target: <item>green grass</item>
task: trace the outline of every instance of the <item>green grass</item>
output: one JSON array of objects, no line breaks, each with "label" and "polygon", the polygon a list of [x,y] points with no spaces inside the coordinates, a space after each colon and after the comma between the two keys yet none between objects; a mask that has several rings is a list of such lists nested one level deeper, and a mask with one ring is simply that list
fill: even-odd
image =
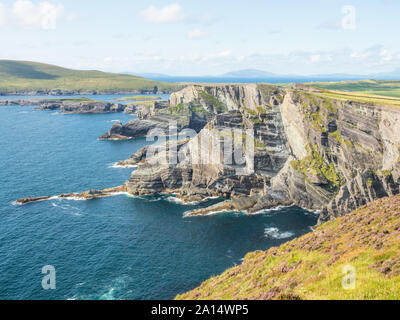
[{"label": "green grass", "polygon": [[31,91],[54,90],[75,91],[94,91],[111,92],[116,91],[147,92],[151,92],[155,89],[169,91],[176,90],[179,85],[149,80],[141,77],[119,74],[108,73],[97,71],[89,71],[73,70],[51,65],[33,62],[5,60],[0,60],[0,93]]},{"label": "green grass", "polygon": [[370,95],[363,93],[352,92],[330,91],[325,91],[319,94],[323,96],[335,99],[346,101],[353,101],[366,103],[380,105],[386,105],[391,106],[400,107],[400,98],[387,97],[375,95]]},{"label": "green grass", "polygon": [[351,81],[329,82],[318,82],[308,83],[311,85],[317,87],[331,90],[344,91],[356,92],[381,91],[387,91],[389,95],[392,90],[396,90],[400,89],[400,81],[393,80],[389,81],[383,80],[362,80],[358,81]]},{"label": "green grass", "polygon": [[343,100],[350,100],[375,104],[398,106],[400,106],[400,81],[386,81],[364,80],[362,81],[353,81],[331,82],[320,82],[310,83],[314,86],[325,90],[321,92],[322,95],[331,98]]},{"label": "green grass", "polygon": [[201,97],[205,102],[207,106],[212,108],[216,113],[222,113],[229,110],[228,109],[227,106],[223,103],[217,98],[210,94],[205,91],[200,91],[199,93]]},{"label": "green grass", "polygon": [[[331,188],[339,189],[343,182],[342,178],[332,163],[326,163],[321,155],[317,145],[313,146],[308,146],[309,150],[309,155],[305,158],[301,160],[293,160],[290,165],[296,170],[304,174],[305,175],[309,174],[317,176],[321,175],[327,179]],[[337,132],[332,135],[336,138],[341,133]]]},{"label": "green grass", "polygon": [[[242,265],[229,269],[221,275],[210,279],[194,290],[176,297],[182,300],[237,300],[241,299],[308,300],[355,300],[400,299],[400,195],[378,200],[343,217],[329,222],[319,227],[313,232],[275,248],[271,248],[267,252],[259,251],[247,254]],[[354,272],[354,288],[343,287],[345,267],[351,267]]]}]

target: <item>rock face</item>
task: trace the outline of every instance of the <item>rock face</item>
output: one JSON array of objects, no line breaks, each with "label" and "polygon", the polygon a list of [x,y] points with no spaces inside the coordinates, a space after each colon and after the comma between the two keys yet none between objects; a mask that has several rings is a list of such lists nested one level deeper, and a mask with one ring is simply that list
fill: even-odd
[{"label": "rock face", "polygon": [[122,112],[125,110],[126,106],[122,104],[117,104],[105,102],[100,102],[97,101],[93,102],[70,103],[63,104],[60,109],[62,113],[77,113],[82,114],[97,113],[95,114],[104,113],[111,113]]},{"label": "rock face", "polygon": [[47,90],[22,90],[2,92],[1,91],[0,96],[40,96],[44,95],[53,96],[60,96],[83,95],[94,95],[92,96],[101,95],[121,95],[144,94],[167,94],[172,92],[168,90],[161,90],[157,87],[152,90],[122,90],[118,89],[102,90],[63,90],[59,89]]},{"label": "rock face", "polygon": [[[193,113],[207,115],[199,127],[201,132],[194,138],[177,148],[165,147],[163,151],[145,159],[141,157],[139,167],[126,184],[128,192],[135,194],[148,194],[162,192],[176,192],[184,201],[198,197],[217,196],[231,197],[230,201],[219,206],[245,210],[251,213],[278,205],[296,205],[321,212],[321,222],[343,215],[377,198],[400,193],[400,111],[390,107],[326,98],[315,90],[293,88],[283,90],[270,85],[240,85],[190,86],[171,95],[169,110],[190,112],[189,119],[181,128],[190,128],[194,120]],[[221,146],[232,129],[242,130],[242,140],[254,145],[253,151],[246,150],[242,153],[243,161],[226,163],[225,155],[221,156]],[[157,115],[144,122],[139,120],[125,126],[115,124],[114,133],[124,136],[128,134],[123,130],[131,130],[127,136],[136,136],[144,131],[139,126],[150,127],[162,123],[161,119],[167,115],[165,111],[157,120]],[[197,150],[207,149],[211,157],[207,159],[196,157]],[[169,157],[178,157],[180,161],[169,163],[163,160]],[[234,147],[241,142],[231,135]],[[216,208],[197,213],[204,214]],[[205,127],[202,123],[211,118]],[[247,203],[243,207],[237,203]]]},{"label": "rock face", "polygon": [[85,114],[92,113],[108,113],[123,112],[127,107],[127,105],[121,104],[117,104],[92,100],[90,99],[76,98],[78,99],[36,99],[14,100],[0,100],[0,105],[4,105],[11,106],[15,105],[24,106],[38,106],[40,110],[59,110],[63,113]]},{"label": "rock face", "polygon": [[217,114],[207,109],[213,109],[212,105],[202,105],[193,101],[189,104],[180,104],[176,105],[165,101],[158,102],[152,102],[138,103],[133,106],[128,106],[128,111],[134,111],[130,108],[135,108],[135,112],[138,116],[138,120],[134,120],[124,125],[119,123],[114,125],[109,132],[99,137],[103,140],[115,140],[146,136],[150,130],[158,129],[163,132],[165,136],[169,135],[169,130],[172,129],[180,131],[184,129],[192,129],[198,132]]},{"label": "rock face", "polygon": [[130,139],[134,137],[142,137],[147,135],[149,131],[158,128],[163,131],[168,130],[168,122],[159,122],[148,120],[140,120],[134,119],[124,125],[120,122],[114,123],[110,130],[105,134],[99,137],[100,140],[123,140]]}]

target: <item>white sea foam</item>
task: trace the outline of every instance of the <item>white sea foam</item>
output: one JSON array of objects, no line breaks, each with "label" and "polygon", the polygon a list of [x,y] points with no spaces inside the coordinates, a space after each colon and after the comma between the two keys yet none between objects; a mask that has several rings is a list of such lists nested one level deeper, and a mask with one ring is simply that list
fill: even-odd
[{"label": "white sea foam", "polygon": [[81,210],[79,208],[71,206],[72,205],[59,205],[53,202],[52,205],[54,207],[56,207],[69,212],[67,213],[74,216],[81,216]]},{"label": "white sea foam", "polygon": [[118,162],[112,164],[108,167],[111,168],[117,168],[119,169],[123,168],[121,169],[134,168],[138,168],[138,165],[119,165]]},{"label": "white sea foam", "polygon": [[110,120],[107,122],[113,122],[111,123],[116,122],[120,122],[120,120]]},{"label": "white sea foam", "polygon": [[279,240],[284,239],[290,238],[290,237],[294,236],[294,233],[290,232],[281,232],[278,228],[270,227],[269,228],[265,228],[264,234],[266,238],[279,239]]},{"label": "white sea foam", "polygon": [[103,197],[110,197],[123,195],[124,196],[131,198],[145,200],[150,200],[142,196],[134,195],[130,193],[126,192],[114,192],[112,193],[111,193],[106,196]]},{"label": "white sea foam", "polygon": [[208,197],[203,199],[199,201],[185,202],[181,200],[181,199],[174,196],[171,196],[166,198],[166,200],[170,202],[175,203],[182,205],[197,205],[204,202],[214,199],[218,199],[220,197]]},{"label": "white sea foam", "polygon": [[283,209],[290,208],[294,206],[279,206],[272,208],[268,209],[264,209],[253,213],[250,215],[254,215],[265,214],[271,213],[282,210]]},{"label": "white sea foam", "polygon": [[122,276],[118,278],[117,278],[114,280],[113,280],[111,285],[107,288],[106,287],[107,292],[105,292],[102,296],[101,294],[100,300],[114,300],[115,298],[115,293],[119,291],[125,287],[126,286],[126,282],[129,280],[127,276]]},{"label": "white sea foam", "polygon": [[65,197],[64,197],[57,196],[53,197],[47,200],[55,200],[55,199],[59,200],[63,200],[78,201],[86,201],[89,199],[82,197],[75,196]]},{"label": "white sea foam", "polygon": [[[58,196],[54,196],[52,197],[39,200],[35,200],[34,202],[41,202],[53,200],[59,199],[59,197]],[[13,201],[11,204],[15,206],[24,205],[27,203],[18,203],[17,201]]]}]

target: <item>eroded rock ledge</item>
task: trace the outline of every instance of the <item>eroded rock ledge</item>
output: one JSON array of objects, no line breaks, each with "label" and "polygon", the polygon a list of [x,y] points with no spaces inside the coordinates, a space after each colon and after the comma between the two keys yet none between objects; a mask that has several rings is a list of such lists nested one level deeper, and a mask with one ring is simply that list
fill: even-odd
[{"label": "eroded rock ledge", "polygon": [[86,98],[72,98],[40,99],[31,98],[33,99],[2,100],[0,100],[0,106],[35,106],[42,110],[60,111],[61,113],[70,114],[98,114],[122,112],[135,114],[137,113],[141,119],[142,115],[152,109],[157,109],[164,108],[169,105],[167,101],[149,101],[130,103],[125,104],[100,101]]},{"label": "eroded rock ledge", "polygon": [[57,199],[76,199],[89,200],[106,197],[112,196],[119,193],[124,193],[128,191],[124,185],[119,187],[110,188],[102,190],[90,190],[80,193],[71,193],[63,194],[56,196],[31,197],[23,198],[16,200],[15,203],[19,205],[23,205],[43,201]]}]

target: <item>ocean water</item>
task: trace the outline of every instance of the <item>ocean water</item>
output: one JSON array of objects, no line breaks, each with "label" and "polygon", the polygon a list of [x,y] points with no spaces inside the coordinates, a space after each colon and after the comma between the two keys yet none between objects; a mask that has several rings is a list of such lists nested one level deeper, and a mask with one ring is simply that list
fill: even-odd
[{"label": "ocean water", "polygon": [[[253,216],[247,216],[242,213],[225,213],[204,217],[184,218],[185,211],[215,203],[222,200],[214,199],[195,205],[182,205],[171,196],[131,197],[124,195],[88,201],[56,200],[46,201],[23,206],[13,205],[13,201],[21,197],[51,195],[117,186],[128,179],[132,170],[112,167],[115,162],[125,159],[149,142],[142,138],[126,141],[98,141],[97,137],[107,131],[115,119],[126,123],[135,116],[122,114],[90,115],[63,115],[56,112],[35,110],[34,107],[0,107],[0,288],[0,299],[172,299],[176,295],[198,286],[203,281],[241,262],[246,253],[256,250],[265,250],[308,232],[318,219],[315,215],[299,208],[283,208],[269,211]],[[56,271],[56,290],[46,290],[42,288],[42,268],[46,265],[53,265]],[[116,96],[102,96],[103,100],[112,101]]]}]

